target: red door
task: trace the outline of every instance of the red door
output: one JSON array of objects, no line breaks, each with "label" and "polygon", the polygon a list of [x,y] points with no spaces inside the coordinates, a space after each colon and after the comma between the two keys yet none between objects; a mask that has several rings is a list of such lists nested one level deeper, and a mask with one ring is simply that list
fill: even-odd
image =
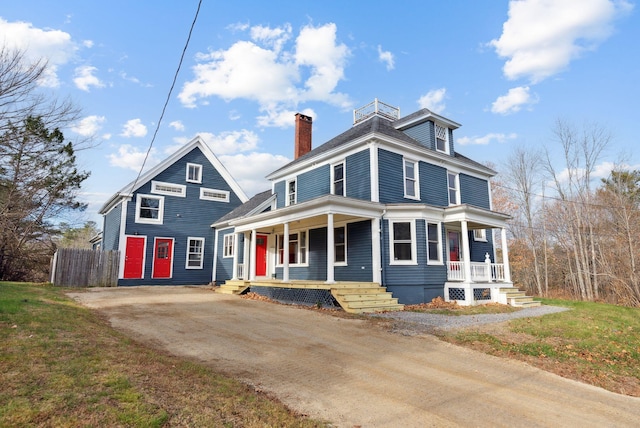
[{"label": "red door", "polygon": [[266,276],[267,272],[267,243],[268,235],[256,235],[256,276]]},{"label": "red door", "polygon": [[141,279],[143,275],[144,254],[146,237],[127,237],[126,240],[125,256],[124,271],[123,278],[137,279]]},{"label": "red door", "polygon": [[449,250],[449,261],[460,261],[460,232],[448,232]]},{"label": "red door", "polygon": [[172,272],[172,263],[173,239],[161,238],[156,238],[155,243],[153,265],[152,278],[171,278]]}]

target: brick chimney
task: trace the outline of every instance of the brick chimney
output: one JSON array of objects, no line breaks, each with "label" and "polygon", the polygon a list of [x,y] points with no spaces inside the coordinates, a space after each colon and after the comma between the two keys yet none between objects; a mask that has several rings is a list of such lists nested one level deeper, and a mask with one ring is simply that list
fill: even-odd
[{"label": "brick chimney", "polygon": [[311,151],[312,133],[312,118],[300,113],[296,113],[295,138],[294,155],[294,159],[296,159]]}]

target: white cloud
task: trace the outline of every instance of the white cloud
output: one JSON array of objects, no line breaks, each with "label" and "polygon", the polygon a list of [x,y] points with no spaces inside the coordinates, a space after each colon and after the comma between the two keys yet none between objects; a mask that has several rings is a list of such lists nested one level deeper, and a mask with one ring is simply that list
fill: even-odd
[{"label": "white cloud", "polygon": [[438,89],[432,90],[418,99],[418,103],[421,108],[426,108],[436,113],[442,113],[445,109],[445,105],[444,101],[446,96],[446,88],[440,88]]},{"label": "white cloud", "polygon": [[208,97],[219,97],[225,100],[245,99],[257,102],[262,113],[260,119],[262,126],[280,126],[280,122],[268,122],[265,118],[278,118],[280,112],[296,108],[298,103],[308,101],[322,101],[345,108],[351,107],[351,103],[347,96],[335,91],[338,84],[344,77],[344,68],[350,52],[346,45],[336,42],[336,25],[331,23],[319,27],[309,26],[303,27],[295,40],[294,46],[290,46],[291,31],[290,24],[274,28],[259,26],[250,28],[252,41],[240,40],[227,49],[197,54],[196,58],[199,63],[193,67],[194,78],[184,84],[178,98],[184,106],[192,108],[206,103]]},{"label": "white cloud", "polygon": [[46,72],[39,82],[42,86],[53,87],[58,87],[60,84],[57,73],[59,67],[67,63],[74,57],[77,47],[68,33],[58,30],[45,30],[33,27],[31,23],[19,21],[13,22],[8,22],[0,17],[0,37],[4,46],[9,49],[17,49],[23,51],[27,60],[32,61],[37,61],[45,57],[49,63]]},{"label": "white cloud", "polygon": [[[117,153],[108,155],[109,162],[110,166],[128,169],[138,172],[143,164],[146,155],[146,151],[141,151],[131,145],[123,144],[118,149]],[[145,164],[145,170],[159,162],[155,155],[156,151],[152,148],[149,154],[149,157]]]},{"label": "white cloud", "polygon": [[123,127],[123,131],[120,135],[127,138],[134,137],[144,137],[147,133],[147,128],[143,123],[142,125],[141,119],[132,119],[127,121]]},{"label": "white cloud", "polygon": [[97,70],[97,68],[92,66],[85,65],[76,68],[74,74],[74,78],[73,80],[77,88],[84,91],[89,92],[91,85],[98,88],[106,86],[94,74]]},{"label": "white cloud", "polygon": [[457,139],[457,143],[461,145],[487,145],[494,141],[499,143],[503,143],[517,138],[517,134],[513,133],[508,134],[500,133],[490,133],[483,136],[463,137]]},{"label": "white cloud", "polygon": [[493,46],[500,57],[508,59],[503,68],[504,75],[509,79],[528,78],[533,84],[564,70],[572,60],[577,58],[587,51],[593,50],[612,33],[612,23],[616,18],[629,12],[634,7],[625,0],[512,0],[509,4],[509,18],[503,25],[503,31],[499,39],[492,40],[489,45]]},{"label": "white cloud", "polygon": [[94,46],[94,42],[91,40],[84,40],[83,42],[82,40],[82,45],[87,48],[92,48]]},{"label": "white cloud", "polygon": [[394,55],[389,51],[383,51],[381,45],[378,45],[377,49],[378,51],[378,57],[379,61],[385,63],[386,65],[387,70],[389,71],[394,69]]},{"label": "white cloud", "polygon": [[254,132],[245,129],[238,131],[229,131],[218,134],[204,133],[198,133],[205,141],[216,155],[225,155],[249,151],[254,149],[258,146],[259,138]]},{"label": "white cloud", "polygon": [[175,121],[173,121],[169,123],[169,126],[175,130],[178,131],[184,131],[185,129],[185,127],[183,123],[179,120]]},{"label": "white cloud", "polygon": [[266,127],[270,126],[282,128],[291,127],[295,125],[295,114],[300,113],[312,117],[315,121],[316,115],[312,109],[305,109],[302,111],[269,109],[264,113],[266,114],[258,117],[258,125]]},{"label": "white cloud", "polygon": [[492,103],[491,112],[505,115],[520,111],[523,106],[535,104],[537,100],[531,96],[529,87],[517,87],[509,90],[507,94],[499,97]]},{"label": "white cloud", "polygon": [[95,135],[102,127],[102,125],[107,119],[103,116],[90,115],[82,119],[75,125],[70,129],[74,132],[80,135],[85,136],[90,136]]},{"label": "white cloud", "polygon": [[238,182],[241,188],[250,196],[262,191],[270,189],[270,183],[264,178],[270,173],[287,164],[292,160],[284,156],[267,153],[252,152],[247,154],[240,154],[219,156],[220,161],[223,163],[230,173]]}]

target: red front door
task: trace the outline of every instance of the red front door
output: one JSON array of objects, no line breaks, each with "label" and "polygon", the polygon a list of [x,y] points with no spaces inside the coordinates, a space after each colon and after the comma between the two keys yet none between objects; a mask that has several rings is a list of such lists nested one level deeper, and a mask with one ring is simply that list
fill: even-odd
[{"label": "red front door", "polygon": [[141,279],[143,275],[144,254],[146,237],[127,237],[126,240],[125,255],[124,272],[123,276],[127,279]]},{"label": "red front door", "polygon": [[156,238],[155,243],[153,265],[152,278],[171,278],[172,274],[172,263],[173,243],[173,239],[161,238]]},{"label": "red front door", "polygon": [[267,272],[267,245],[268,235],[257,235],[256,238],[256,276],[266,276]]},{"label": "red front door", "polygon": [[448,243],[449,257],[449,261],[460,261],[460,232],[454,232],[448,231]]}]

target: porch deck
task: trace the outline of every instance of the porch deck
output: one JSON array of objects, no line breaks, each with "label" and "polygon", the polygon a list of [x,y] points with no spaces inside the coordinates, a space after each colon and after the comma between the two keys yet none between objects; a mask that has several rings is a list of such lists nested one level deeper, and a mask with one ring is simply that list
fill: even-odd
[{"label": "porch deck", "polygon": [[329,284],[323,281],[293,280],[286,282],[274,279],[261,279],[259,280],[229,280],[218,288],[216,292],[227,294],[241,294],[252,288],[268,288],[279,289],[286,293],[295,294],[295,290],[315,290],[324,291],[326,296],[332,296],[345,312],[354,313],[359,313],[393,311],[404,310],[404,305],[398,303],[397,298],[393,298],[391,293],[377,283],[369,282],[353,282],[341,281]]}]

